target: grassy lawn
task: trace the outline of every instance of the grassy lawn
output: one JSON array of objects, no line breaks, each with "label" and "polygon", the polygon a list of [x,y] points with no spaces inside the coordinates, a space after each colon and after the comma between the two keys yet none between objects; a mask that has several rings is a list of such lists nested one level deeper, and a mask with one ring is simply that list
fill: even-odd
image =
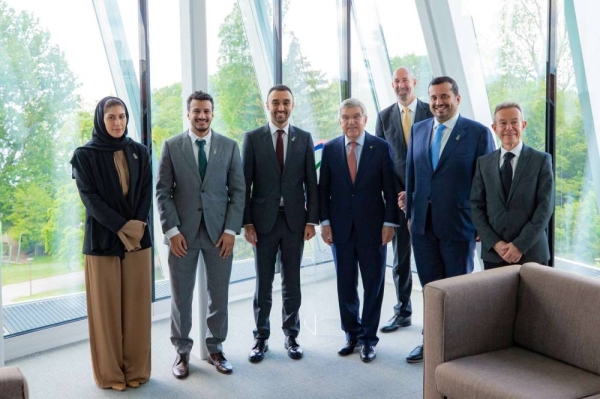
[{"label": "grassy lawn", "polygon": [[85,292],[85,284],[78,285],[62,289],[37,293],[33,294],[35,295],[18,297],[13,299],[13,302],[20,302],[29,301],[37,299],[45,299],[56,296],[71,294],[76,293]]},{"label": "grassy lawn", "polygon": [[83,270],[83,262],[71,262],[71,266],[69,269],[67,261],[58,261],[49,256],[41,256],[34,259],[31,265],[27,264],[12,264],[8,267],[5,263],[2,267],[2,286],[29,281],[31,276],[32,280],[70,273]]}]

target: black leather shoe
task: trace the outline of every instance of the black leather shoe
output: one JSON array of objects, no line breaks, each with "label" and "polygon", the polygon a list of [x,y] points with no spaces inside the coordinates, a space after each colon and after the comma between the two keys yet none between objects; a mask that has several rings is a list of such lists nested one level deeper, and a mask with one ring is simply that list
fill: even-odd
[{"label": "black leather shoe", "polygon": [[376,357],[376,351],[374,346],[367,345],[363,345],[361,348],[360,355],[361,360],[366,363],[373,361]]},{"label": "black leather shoe", "polygon": [[287,336],[284,345],[287,350],[288,356],[293,359],[297,360],[302,358],[303,356],[303,351],[296,339],[295,337]]},{"label": "black leather shoe", "polygon": [[423,361],[423,345],[419,345],[406,357],[406,361],[409,363],[419,363]]},{"label": "black leather shoe", "polygon": [[186,378],[189,374],[189,355],[178,354],[173,365],[172,370],[173,375],[177,378],[180,379]]},{"label": "black leather shoe", "polygon": [[266,352],[268,351],[268,340],[259,338],[256,339],[253,347],[249,355],[249,362],[257,363],[263,360]]},{"label": "black leather shoe", "polygon": [[349,340],[338,350],[338,354],[342,356],[346,356],[352,354],[357,346],[358,346],[358,341],[356,340]]},{"label": "black leather shoe", "polygon": [[231,365],[228,361],[224,356],[222,352],[216,353],[211,353],[207,359],[208,363],[215,366],[218,372],[225,374],[230,374],[233,369]]},{"label": "black leather shoe", "polygon": [[380,328],[380,332],[391,332],[395,331],[400,327],[406,327],[411,326],[411,316],[406,317],[399,315],[394,315],[385,325]]}]

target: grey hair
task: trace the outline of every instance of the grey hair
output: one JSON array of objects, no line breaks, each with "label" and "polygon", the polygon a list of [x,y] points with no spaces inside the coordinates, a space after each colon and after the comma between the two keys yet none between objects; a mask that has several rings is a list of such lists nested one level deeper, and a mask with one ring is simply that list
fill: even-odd
[{"label": "grey hair", "polygon": [[494,120],[496,115],[499,111],[504,109],[515,108],[519,110],[521,114],[521,116],[524,120],[524,115],[523,111],[521,107],[518,103],[510,101],[505,101],[496,106],[495,110],[494,111]]},{"label": "grey hair", "polygon": [[355,98],[348,98],[341,103],[338,112],[338,117],[341,117],[341,113],[343,108],[349,108],[360,107],[362,115],[365,116],[367,115],[366,106],[359,100]]}]

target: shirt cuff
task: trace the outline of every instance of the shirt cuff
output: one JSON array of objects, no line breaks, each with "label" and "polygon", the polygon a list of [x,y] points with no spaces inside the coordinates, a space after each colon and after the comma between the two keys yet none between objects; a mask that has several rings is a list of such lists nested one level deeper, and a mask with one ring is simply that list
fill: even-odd
[{"label": "shirt cuff", "polygon": [[228,229],[226,229],[225,228],[224,233],[226,233],[235,237],[236,235],[237,234],[233,231]]},{"label": "shirt cuff", "polygon": [[385,226],[392,227],[399,227],[399,225],[397,224],[386,222],[385,221],[383,225]]},{"label": "shirt cuff", "polygon": [[178,234],[180,234],[180,231],[179,231],[177,226],[170,229],[164,233],[168,240],[172,238]]},{"label": "shirt cuff", "polygon": [[328,220],[323,220],[325,221],[321,221],[321,226],[328,226],[330,225],[330,221]]}]

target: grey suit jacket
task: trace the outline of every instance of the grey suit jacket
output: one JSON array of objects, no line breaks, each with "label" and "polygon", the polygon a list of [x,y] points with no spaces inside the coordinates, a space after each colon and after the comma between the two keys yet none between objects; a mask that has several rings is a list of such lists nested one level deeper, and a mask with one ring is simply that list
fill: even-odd
[{"label": "grey suit jacket", "polygon": [[[401,121],[401,112],[397,102],[379,112],[376,123],[376,135],[381,138],[385,139],[391,145],[393,157],[396,185],[397,192],[405,191],[406,165],[407,153],[408,147],[404,137],[404,133]],[[433,117],[428,104],[417,99],[417,105],[413,124],[424,120]]]},{"label": "grey suit jacket", "polygon": [[509,195],[505,198],[499,173],[500,157],[500,149],[479,158],[478,160],[471,193],[471,208],[473,222],[482,242],[482,260],[498,263],[503,260],[492,247],[501,240],[508,243],[512,242],[523,254],[521,262],[547,262],[550,258],[546,229],[554,208],[554,189],[551,156],[524,145],[515,172]]},{"label": "grey suit jacket", "polygon": [[246,204],[243,225],[253,224],[258,233],[263,234],[269,233],[275,224],[279,210],[280,200],[283,196],[286,220],[291,230],[298,232],[303,230],[307,223],[318,224],[319,220],[318,209],[318,193],[313,140],[310,133],[291,125],[289,129],[287,150],[283,172],[281,172],[277,160],[270,130],[267,125],[246,133],[244,137],[242,153],[243,165],[246,182]]},{"label": "grey suit jacket", "polygon": [[163,145],[159,165],[156,189],[156,194],[163,233],[177,226],[189,245],[193,243],[198,233],[202,216],[211,240],[216,243],[225,229],[240,233],[243,216],[245,185],[238,144],[231,139],[216,133],[213,129],[207,168],[204,180],[201,179],[189,136],[187,131],[166,140]]}]

